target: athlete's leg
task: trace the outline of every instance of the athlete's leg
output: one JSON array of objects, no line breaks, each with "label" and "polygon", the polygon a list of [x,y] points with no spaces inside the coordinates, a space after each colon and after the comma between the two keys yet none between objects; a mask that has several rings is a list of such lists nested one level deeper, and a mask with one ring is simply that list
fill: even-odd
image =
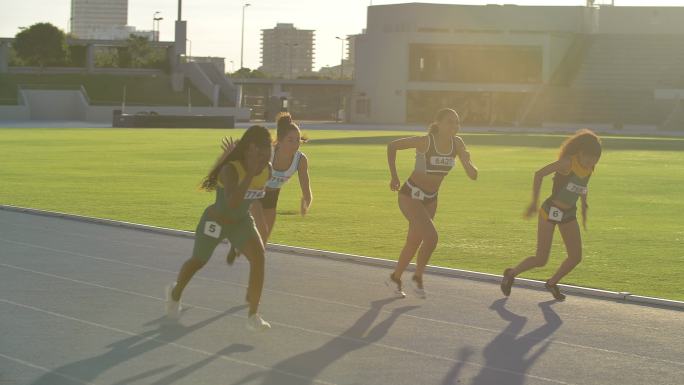
[{"label": "athlete's leg", "polygon": [[257,200],[252,203],[250,207],[250,211],[253,217],[258,231],[262,239],[269,234],[270,228],[267,223],[264,216],[264,211],[261,200]]},{"label": "athlete's leg", "polygon": [[183,265],[177,277],[175,286],[172,291],[171,298],[175,301],[179,301],[185,288],[193,276],[198,271],[207,263],[208,259],[204,259],[195,257],[190,257]]},{"label": "athlete's leg", "polygon": [[582,245],[580,229],[577,221],[573,219],[573,221],[559,225],[559,229],[567,250],[567,257],[553,276],[548,281],[549,285],[556,285],[560,280],[574,269],[582,260]]},{"label": "athlete's leg", "polygon": [[548,261],[552,244],[555,224],[547,220],[540,214],[538,218],[537,246],[535,256],[528,257],[515,267],[511,269],[508,269],[510,275],[516,276],[533,268],[545,266]]},{"label": "athlete's leg", "polygon": [[[399,207],[402,213],[409,222],[409,228],[405,244],[400,254],[399,260],[396,266],[393,274],[396,279],[400,279],[402,274],[412,259],[421,243],[427,238],[429,242],[433,240],[436,245],[436,231],[432,222],[430,215],[421,202],[403,194],[398,194]],[[431,240],[429,235],[433,235]]]},{"label": "athlete's leg", "polygon": [[263,287],[265,268],[264,247],[260,237],[256,234],[250,238],[241,246],[241,250],[249,261],[250,265],[249,282],[247,290],[247,299],[249,303],[249,314],[250,316],[257,313]]},{"label": "athlete's leg", "polygon": [[266,246],[270,237],[272,233],[276,218],[276,208],[263,208],[263,217],[268,231],[266,234],[262,234],[262,239],[265,247]]},{"label": "athlete's leg", "polygon": [[437,244],[438,235],[433,222],[437,207],[437,200],[434,201],[425,206],[426,211],[430,219],[429,225],[431,226],[423,234],[422,244],[419,250],[416,262],[416,268],[415,275],[422,284],[422,277],[426,266]]}]

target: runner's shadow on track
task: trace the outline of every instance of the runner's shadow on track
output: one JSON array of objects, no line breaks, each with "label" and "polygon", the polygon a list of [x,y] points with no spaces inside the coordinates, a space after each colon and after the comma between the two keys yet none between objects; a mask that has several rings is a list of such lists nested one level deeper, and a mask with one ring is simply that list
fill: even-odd
[{"label": "runner's shadow on track", "polygon": [[[526,373],[533,365],[547,350],[551,342],[548,338],[560,328],[563,322],[550,306],[557,301],[539,302],[545,321],[543,325],[524,335],[519,336],[527,322],[527,318],[513,313],[505,308],[506,297],[495,301],[489,308],[495,310],[502,319],[509,322],[505,329],[490,342],[483,350],[483,354],[486,361],[484,365],[470,384],[477,385],[523,385],[526,381]],[[458,370],[452,370],[444,380],[443,385],[459,383],[458,376],[464,362],[457,364]],[[534,347],[540,343],[544,343],[530,354]]]},{"label": "runner's shadow on track", "polygon": [[[156,325],[158,328],[114,342],[106,347],[111,349],[100,355],[67,364],[53,370],[37,379],[32,385],[41,385],[74,384],[72,380],[65,381],[69,378],[77,379],[83,383],[97,382],[97,378],[106,371],[151,351],[165,346],[226,316],[245,309],[248,305],[239,305],[190,326],[185,326],[175,322],[168,322],[164,316],[144,324],[147,326]],[[171,369],[174,365],[166,365],[136,375],[116,384],[119,385],[127,384],[153,376]],[[232,345],[226,349],[237,349]],[[220,352],[215,356],[221,356]],[[237,352],[232,350],[228,353]]]},{"label": "runner's shadow on track", "polygon": [[392,326],[401,315],[421,306],[406,306],[394,309],[388,317],[371,328],[373,324],[380,314],[384,306],[399,299],[394,297],[381,300],[372,301],[370,308],[349,328],[341,334],[317,348],[286,359],[274,365],[270,371],[252,374],[233,384],[240,385],[253,382],[262,379],[261,385],[269,385],[310,384],[315,382],[317,376],[326,368],[349,353],[363,348],[382,339],[389,331]]}]

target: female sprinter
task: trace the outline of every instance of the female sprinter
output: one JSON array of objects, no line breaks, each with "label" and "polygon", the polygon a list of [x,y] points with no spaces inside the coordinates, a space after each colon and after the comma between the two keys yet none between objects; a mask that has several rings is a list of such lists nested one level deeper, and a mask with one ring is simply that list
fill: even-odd
[{"label": "female sprinter", "polygon": [[[302,195],[300,206],[300,212],[302,216],[306,215],[312,202],[312,195],[308,170],[308,159],[299,149],[301,143],[307,141],[302,136],[299,128],[292,120],[291,115],[284,113],[277,120],[277,136],[271,160],[272,166],[271,178],[267,182],[265,196],[253,203],[250,209],[255,221],[264,245],[266,245],[274,226],[276,215],[276,208],[281,187],[297,172]],[[227,256],[227,263],[232,265],[237,255],[237,250],[232,246]],[[223,148],[229,151],[235,145],[231,142],[227,142],[224,138]]]},{"label": "female sprinter", "polygon": [[250,263],[250,271],[247,298],[249,309],[247,327],[252,330],[265,330],[270,328],[270,324],[262,319],[257,312],[262,291],[264,276],[264,247],[249,210],[252,200],[264,198],[266,181],[270,178],[271,138],[269,131],[261,126],[251,126],[244,134],[231,153],[224,152],[204,180],[200,188],[209,191],[216,190],[216,202],[206,208],[196,229],[195,240],[192,257],[185,262],[178,275],[176,282],[167,287],[167,315],[172,318],[177,318],[180,313],[180,299],[184,289],[194,274],[206,264],[216,247],[224,238],[244,252]]},{"label": "female sprinter", "polygon": [[[527,258],[514,268],[505,269],[501,285],[501,290],[505,296],[509,296],[516,276],[533,268],[545,266],[549,257],[555,227],[557,224],[566,247],[568,257],[550,279],[546,281],[545,286],[559,302],[566,299],[557,286],[558,282],[581,262],[582,248],[580,231],[576,216],[576,201],[581,198],[583,226],[586,230],[587,212],[587,185],[595,166],[600,158],[602,150],[601,141],[595,133],[584,128],[565,141],[561,146],[558,160],[538,170],[534,176],[532,202],[525,213],[528,219],[538,211],[538,227],[536,255]],[[538,208],[538,201],[543,178],[554,172],[552,195]]]},{"label": "female sprinter", "polygon": [[[469,178],[473,180],[477,179],[478,171],[472,162],[463,140],[456,135],[460,127],[459,115],[453,109],[442,109],[436,115],[435,122],[430,125],[428,135],[399,139],[389,143],[387,153],[391,178],[390,187],[392,191],[399,191],[398,198],[399,208],[409,223],[408,234],[395,269],[386,282],[398,295],[404,297],[401,276],[419,248],[415,272],[411,280],[414,291],[420,298],[425,298],[423,283],[424,270],[437,244],[438,236],[433,220],[436,211],[438,190],[444,178],[454,166],[456,156],[458,156]],[[415,168],[408,180],[402,186],[396,170],[396,152],[405,149],[416,149]]]}]

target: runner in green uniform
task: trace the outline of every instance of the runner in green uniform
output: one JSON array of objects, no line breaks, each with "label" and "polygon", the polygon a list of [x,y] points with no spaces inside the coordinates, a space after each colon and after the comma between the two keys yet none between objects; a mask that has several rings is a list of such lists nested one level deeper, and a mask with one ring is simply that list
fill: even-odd
[{"label": "runner in green uniform", "polygon": [[[504,272],[500,288],[505,296],[509,295],[516,276],[533,268],[545,266],[549,257],[555,227],[557,224],[565,244],[568,256],[553,276],[544,285],[558,301],[566,299],[556,284],[581,262],[582,252],[581,234],[576,216],[576,201],[581,198],[583,225],[586,231],[588,182],[601,155],[602,149],[600,138],[590,130],[584,128],[568,139],[562,144],[558,160],[542,168],[535,173],[533,188],[533,199],[525,214],[528,219],[538,211],[538,230],[536,255],[527,258],[514,268],[508,268]],[[543,178],[551,173],[555,173],[552,195],[538,208],[538,201]]]},{"label": "runner in green uniform", "polygon": [[262,319],[257,312],[264,282],[264,247],[249,210],[252,201],[263,198],[266,184],[270,176],[271,138],[269,131],[261,126],[252,126],[244,134],[233,150],[222,155],[202,183],[201,188],[207,191],[216,191],[215,203],[206,208],[196,229],[192,257],[185,262],[179,273],[176,281],[167,287],[167,315],[172,318],[177,318],[180,314],[180,299],[183,291],[194,274],[206,264],[216,247],[223,239],[227,239],[244,253],[250,262],[250,274],[247,295],[249,306],[248,328],[255,330],[270,329],[270,324]]}]

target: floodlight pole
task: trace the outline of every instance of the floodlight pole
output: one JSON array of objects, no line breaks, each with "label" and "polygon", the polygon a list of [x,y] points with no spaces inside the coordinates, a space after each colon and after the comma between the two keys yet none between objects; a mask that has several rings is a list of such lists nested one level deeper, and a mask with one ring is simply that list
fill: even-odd
[{"label": "floodlight pole", "polygon": [[251,5],[250,3],[245,3],[242,8],[242,17],[241,38],[241,48],[240,65],[240,69],[244,68],[243,62],[244,48],[244,33],[245,13],[245,9]]}]

